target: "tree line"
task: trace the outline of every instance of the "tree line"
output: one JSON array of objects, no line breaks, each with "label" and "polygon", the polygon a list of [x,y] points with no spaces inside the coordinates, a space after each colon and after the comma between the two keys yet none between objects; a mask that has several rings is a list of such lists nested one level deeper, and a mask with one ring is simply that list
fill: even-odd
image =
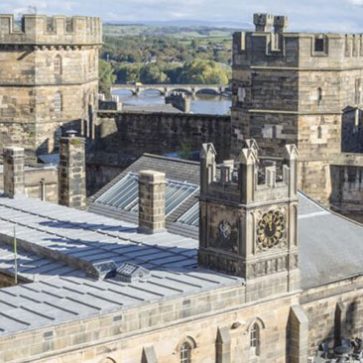
[{"label": "tree line", "polygon": [[104,46],[101,53],[100,68],[100,87],[102,92],[108,93],[107,91],[113,83],[135,83],[139,82],[147,84],[155,83],[190,84],[228,84],[231,77],[231,58],[230,39],[194,38],[175,38],[163,35],[154,36],[111,36],[107,35],[104,39]]}]

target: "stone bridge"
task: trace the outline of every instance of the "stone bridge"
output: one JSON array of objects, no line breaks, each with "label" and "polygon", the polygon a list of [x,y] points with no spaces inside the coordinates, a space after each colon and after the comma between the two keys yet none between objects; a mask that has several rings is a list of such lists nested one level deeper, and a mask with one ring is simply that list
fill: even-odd
[{"label": "stone bridge", "polygon": [[138,95],[143,92],[147,90],[154,90],[159,91],[161,95],[167,96],[174,92],[182,92],[188,95],[193,96],[199,93],[213,93],[217,95],[221,95],[225,93],[230,91],[230,87],[223,85],[191,84],[144,84],[140,85],[136,84],[116,84],[112,86],[112,91],[120,89],[130,91],[134,95]]}]

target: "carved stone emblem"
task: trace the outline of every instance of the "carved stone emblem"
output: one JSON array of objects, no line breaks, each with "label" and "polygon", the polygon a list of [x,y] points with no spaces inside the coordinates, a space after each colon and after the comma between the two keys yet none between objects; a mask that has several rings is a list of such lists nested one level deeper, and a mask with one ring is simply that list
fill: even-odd
[{"label": "carved stone emblem", "polygon": [[222,221],[221,221],[218,227],[219,240],[226,241],[230,240],[232,231],[232,227],[230,223],[228,221],[224,220]]}]

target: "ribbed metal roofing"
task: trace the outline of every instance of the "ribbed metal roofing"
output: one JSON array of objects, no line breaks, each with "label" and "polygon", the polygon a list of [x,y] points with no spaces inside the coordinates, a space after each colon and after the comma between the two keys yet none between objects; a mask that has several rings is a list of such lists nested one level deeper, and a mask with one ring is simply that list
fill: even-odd
[{"label": "ribbed metal roofing", "polygon": [[[203,291],[231,285],[242,285],[243,279],[217,273],[197,267],[196,255],[198,242],[193,239],[171,234],[167,232],[153,235],[138,234],[136,225],[32,199],[22,198],[16,199],[0,198],[0,241],[6,241],[0,243],[0,269],[12,274],[14,267],[14,256],[12,252],[13,232],[15,225],[19,254],[19,276],[35,282],[12,287],[0,289],[0,335],[22,330],[46,326],[69,320],[76,319],[159,300]],[[100,262],[111,260],[117,264],[130,263],[150,271],[150,275],[145,279],[128,283],[112,279],[97,280],[88,276],[87,272]]]}]

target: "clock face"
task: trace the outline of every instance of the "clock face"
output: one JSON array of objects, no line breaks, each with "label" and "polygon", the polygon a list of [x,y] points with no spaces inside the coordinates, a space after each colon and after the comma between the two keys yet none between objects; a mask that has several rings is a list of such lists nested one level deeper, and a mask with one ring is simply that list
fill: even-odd
[{"label": "clock face", "polygon": [[264,213],[257,226],[257,242],[258,246],[262,249],[267,249],[275,246],[279,244],[284,235],[285,229],[285,219],[283,214],[279,211],[271,211]]}]

